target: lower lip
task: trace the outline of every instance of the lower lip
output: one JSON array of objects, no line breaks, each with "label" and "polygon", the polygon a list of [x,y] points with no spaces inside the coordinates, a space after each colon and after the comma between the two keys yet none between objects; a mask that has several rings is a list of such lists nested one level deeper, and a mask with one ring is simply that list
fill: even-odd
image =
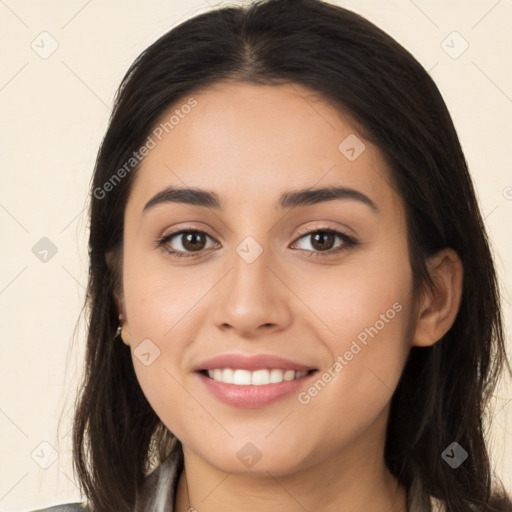
[{"label": "lower lip", "polygon": [[236,407],[245,408],[259,408],[268,405],[294,393],[297,393],[307,380],[317,372],[313,372],[298,379],[265,385],[242,385],[228,384],[214,380],[198,372],[198,374],[201,380],[210,392],[217,398],[223,402]]}]

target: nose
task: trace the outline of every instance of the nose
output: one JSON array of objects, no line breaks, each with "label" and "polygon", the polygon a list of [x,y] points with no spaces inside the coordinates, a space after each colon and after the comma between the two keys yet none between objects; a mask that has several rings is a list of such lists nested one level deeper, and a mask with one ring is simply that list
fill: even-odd
[{"label": "nose", "polygon": [[250,262],[236,254],[233,265],[218,286],[218,294],[215,298],[214,322],[217,327],[226,332],[231,331],[240,337],[255,339],[259,336],[287,329],[293,320],[290,309],[290,299],[293,294],[286,284],[286,278],[275,259],[273,261],[264,250],[254,261]]}]

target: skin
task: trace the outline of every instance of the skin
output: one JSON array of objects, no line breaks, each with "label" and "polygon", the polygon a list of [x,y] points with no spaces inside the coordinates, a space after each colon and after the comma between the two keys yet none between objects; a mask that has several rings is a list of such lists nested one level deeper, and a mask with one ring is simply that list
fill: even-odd
[{"label": "skin", "polygon": [[[125,211],[122,288],[118,294],[123,323],[122,339],[132,350],[134,368],[143,391],[161,420],[182,441],[186,467],[180,478],[176,500],[177,512],[193,507],[200,512],[234,510],[278,512],[299,511],[406,511],[406,491],[389,472],[384,463],[384,446],[390,402],[411,347],[435,344],[452,325],[459,307],[463,268],[456,254],[447,248],[428,262],[438,290],[437,296],[413,297],[403,201],[390,185],[390,175],[379,150],[359,136],[367,148],[352,162],[337,149],[341,141],[357,131],[334,109],[300,85],[270,86],[222,82],[194,95],[199,104],[150,151],[139,168]],[[366,327],[372,326],[396,302],[402,308],[308,404],[301,404],[295,394],[262,408],[242,410],[221,402],[209,393],[192,368],[201,361],[221,353],[271,353],[316,367],[321,377]],[[282,212],[276,208],[279,196],[288,190],[332,185],[350,187],[368,195],[378,208],[378,213],[356,199],[337,199]],[[223,211],[177,203],[160,204],[142,214],[145,203],[170,184],[214,190],[225,204]],[[207,231],[201,251],[189,258],[174,258],[154,242],[163,235],[183,228]],[[306,233],[329,227],[348,233],[360,243],[327,257]],[[235,248],[249,235],[255,239],[264,251],[250,264],[240,257]],[[160,356],[146,367],[133,352],[147,337],[160,349]],[[248,441],[260,451],[262,459],[248,469],[236,455]],[[167,244],[167,248],[186,251],[180,234]],[[325,250],[340,246],[344,241],[335,236]]]}]

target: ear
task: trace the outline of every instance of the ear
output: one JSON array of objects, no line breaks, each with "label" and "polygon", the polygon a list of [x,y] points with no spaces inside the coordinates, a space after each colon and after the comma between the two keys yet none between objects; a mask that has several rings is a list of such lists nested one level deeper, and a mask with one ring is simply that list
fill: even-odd
[{"label": "ear", "polygon": [[[113,293],[117,309],[119,313],[119,322],[122,327],[121,334],[121,338],[126,345],[130,345],[130,335],[127,323],[127,318],[125,304],[124,299],[124,295],[120,289],[119,283],[115,283]],[[115,257],[114,252],[110,251],[105,254],[105,260],[108,267],[110,271],[112,276],[115,276],[115,270],[114,272],[115,264]]]},{"label": "ear", "polygon": [[420,346],[424,347],[433,345],[445,335],[453,324],[459,310],[462,292],[463,274],[463,265],[457,253],[452,248],[445,248],[428,259],[427,267],[434,285],[433,291],[427,288],[419,302],[417,310],[416,324],[412,342],[412,346]]}]

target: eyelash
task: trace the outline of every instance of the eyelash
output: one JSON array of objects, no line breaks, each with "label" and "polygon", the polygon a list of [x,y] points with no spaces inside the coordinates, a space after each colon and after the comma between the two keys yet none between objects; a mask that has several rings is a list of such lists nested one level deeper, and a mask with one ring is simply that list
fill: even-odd
[{"label": "eyelash", "polygon": [[[317,228],[317,229],[300,234],[297,239],[298,240],[305,236],[319,233],[336,235],[343,240],[343,244],[337,248],[326,251],[314,251],[306,250],[306,252],[313,253],[307,257],[326,257],[341,254],[360,243],[354,238],[341,231],[330,228]],[[182,229],[165,235],[156,240],[157,247],[162,249],[173,257],[179,258],[198,257],[203,250],[193,252],[170,250],[164,246],[177,235],[192,233],[203,234],[211,238],[209,234],[204,231],[196,229]]]}]

